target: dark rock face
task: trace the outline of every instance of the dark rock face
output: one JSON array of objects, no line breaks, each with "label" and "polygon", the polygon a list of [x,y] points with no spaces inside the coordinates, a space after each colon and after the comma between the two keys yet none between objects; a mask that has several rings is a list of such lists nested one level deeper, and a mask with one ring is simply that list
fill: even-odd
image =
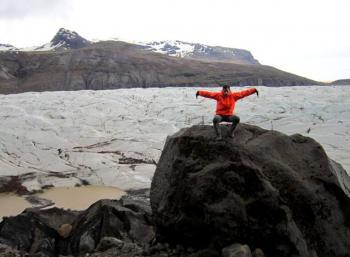
[{"label": "dark rock face", "polygon": [[252,257],[252,254],[250,248],[246,245],[235,244],[231,245],[222,249],[222,257]]},{"label": "dark rock face", "polygon": [[28,192],[27,188],[22,185],[22,183],[21,179],[17,176],[9,176],[5,177],[0,177],[0,193],[9,192],[13,192],[19,194],[24,194],[28,193]]},{"label": "dark rock face", "polygon": [[333,85],[348,85],[349,87],[350,83],[350,79],[340,79],[342,80],[337,80],[330,83],[328,84]]},{"label": "dark rock face", "polygon": [[[195,247],[211,246],[213,248],[220,249],[236,242],[249,245],[251,249],[259,248],[269,257],[297,256],[308,257],[312,256],[333,257],[349,256],[350,250],[349,238],[350,234],[350,200],[342,190],[334,173],[334,168],[322,147],[312,139],[299,135],[287,136],[275,131],[269,131],[241,123],[236,130],[234,139],[226,138],[222,141],[216,141],[213,128],[209,126],[196,126],[183,130],[168,138],[154,176],[151,189],[151,205],[159,239]],[[224,134],[228,134],[228,128],[223,125]],[[336,169],[343,169],[339,165]]]},{"label": "dark rock face", "polygon": [[[144,250],[140,247],[149,244],[154,238],[154,229],[151,222],[149,199],[140,193],[133,196],[125,196],[120,200],[102,200],[97,202],[85,211],[81,212],[68,211],[55,208],[42,211],[32,209],[28,209],[21,214],[15,217],[5,218],[0,225],[0,243],[31,254],[41,254],[44,256],[73,255],[77,256],[94,251],[102,251],[112,248],[117,256],[121,253],[130,254],[127,256],[134,256]],[[67,227],[72,223],[69,233],[62,234],[62,227]]]},{"label": "dark rock face", "polygon": [[[85,47],[89,45],[90,43],[89,41],[82,37],[77,33],[63,28],[60,28],[59,30],[51,41],[50,40],[51,47],[57,50],[60,49],[77,49]],[[38,48],[35,50],[40,50],[41,47],[42,49],[45,45],[43,46]]]},{"label": "dark rock face", "polygon": [[[150,213],[146,210],[143,209],[144,204],[142,201],[130,203],[130,199],[124,197],[121,201],[107,200],[102,200],[94,204],[80,215],[73,224],[73,228],[71,236],[67,240],[68,248],[72,254],[78,254],[90,252],[97,247],[102,239],[108,237],[116,238],[127,243],[137,242],[141,244],[148,244],[154,237],[154,231],[150,219]],[[125,200],[126,205],[123,204]]]},{"label": "dark rock face", "polygon": [[3,222],[0,225],[0,244],[4,244],[10,246],[15,249],[18,249],[30,253],[30,254],[41,253],[47,256],[55,256],[57,241],[60,239],[57,231],[60,225],[64,223],[71,223],[76,217],[78,213],[70,211],[65,211],[61,209],[54,208],[52,209],[40,211],[35,209],[28,209],[21,214],[15,217],[4,218]]},{"label": "dark rock face", "polygon": [[171,57],[147,51],[137,45],[120,42],[105,41],[92,44],[86,47],[61,51],[33,52],[0,52],[0,93],[16,93],[32,91],[104,90],[102,89],[165,87],[218,86],[217,82],[228,83],[238,86],[256,85],[275,86],[315,85],[317,82],[264,65],[245,65],[221,62],[205,62],[197,60]]}]

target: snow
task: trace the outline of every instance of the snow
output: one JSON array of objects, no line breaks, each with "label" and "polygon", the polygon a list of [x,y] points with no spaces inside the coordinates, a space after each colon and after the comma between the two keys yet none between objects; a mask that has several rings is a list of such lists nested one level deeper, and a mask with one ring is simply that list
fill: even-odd
[{"label": "snow", "polygon": [[24,52],[41,51],[50,51],[54,50],[59,47],[63,45],[64,45],[64,41],[62,41],[55,45],[54,45],[50,42],[47,43],[41,46],[34,46],[17,49],[20,51]]},{"label": "snow", "polygon": [[0,44],[0,51],[16,51],[19,50],[15,47],[11,45],[7,44]]},{"label": "snow", "polygon": [[26,52],[36,51],[37,48],[40,48],[40,46],[30,46],[28,47],[20,48],[19,51]]},{"label": "snow", "polygon": [[[61,40],[56,44],[51,43],[53,42],[49,42],[41,46],[34,46],[17,49],[15,50],[27,52],[36,51],[50,51],[55,50],[55,49],[65,45],[66,44],[65,40]],[[65,39],[69,40],[73,40],[74,39],[78,36],[76,32],[61,28],[57,33],[57,35],[59,35]],[[11,49],[5,49],[2,51],[13,50]],[[0,46],[0,52],[2,49],[0,44]]]},{"label": "snow", "polygon": [[[176,132],[181,128],[197,124],[210,124],[215,110],[215,101],[203,98],[195,98],[196,88],[154,88],[150,89],[122,89],[118,90],[26,93],[13,95],[0,95],[0,172],[1,176],[18,175],[23,176],[24,184],[29,190],[39,189],[45,185],[70,186],[87,182],[96,185],[105,185],[118,187],[124,190],[149,187],[154,170],[167,136]],[[350,87],[289,87],[277,88],[259,87],[260,97],[253,95],[238,102],[235,110],[243,122],[260,126],[264,128],[278,130],[288,134],[299,133],[313,138],[322,144],[329,156],[350,172]]]},{"label": "snow", "polygon": [[[166,41],[142,42],[138,42],[137,44],[149,47],[152,51],[164,54],[167,54],[171,56],[182,57],[184,57],[193,53],[194,52],[195,44],[191,43],[188,43],[176,40],[168,40]],[[170,47],[172,51],[166,50],[168,46],[169,47]]]},{"label": "snow", "polygon": [[67,43],[64,41],[60,41],[56,44],[52,44],[52,42],[49,42],[41,46],[35,46],[24,48],[18,49],[21,51],[40,51],[51,51],[56,49],[60,47],[65,45]]},{"label": "snow", "polygon": [[0,78],[3,79],[8,80],[14,78],[14,76],[8,72],[8,69],[2,65],[0,65]]},{"label": "snow", "polygon": [[55,45],[51,45],[53,44],[50,42],[48,43],[47,43],[39,47],[37,47],[33,50],[31,51],[49,51],[53,50],[57,47],[59,46]]},{"label": "snow", "polygon": [[73,31],[67,29],[61,28],[58,32],[57,34],[69,40],[75,39],[77,37],[77,33]]}]

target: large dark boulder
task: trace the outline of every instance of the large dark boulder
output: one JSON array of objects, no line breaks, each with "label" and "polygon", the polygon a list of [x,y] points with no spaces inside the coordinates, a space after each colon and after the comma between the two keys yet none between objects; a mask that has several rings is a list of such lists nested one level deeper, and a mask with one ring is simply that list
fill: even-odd
[{"label": "large dark boulder", "polygon": [[[180,131],[172,136],[168,137],[153,179],[151,189],[151,205],[156,226],[158,238],[175,244],[179,243],[193,247],[210,247],[219,249],[236,242],[249,245],[251,249],[261,248],[267,257],[299,256],[306,257],[341,257],[350,256],[350,201],[341,188],[334,173],[346,173],[340,166],[329,159],[320,144],[310,138],[297,135],[288,136],[278,132],[266,130],[251,125],[239,124],[233,139],[225,137],[223,141],[216,141],[212,126],[194,126]],[[228,134],[228,127],[222,126],[224,136]]]}]

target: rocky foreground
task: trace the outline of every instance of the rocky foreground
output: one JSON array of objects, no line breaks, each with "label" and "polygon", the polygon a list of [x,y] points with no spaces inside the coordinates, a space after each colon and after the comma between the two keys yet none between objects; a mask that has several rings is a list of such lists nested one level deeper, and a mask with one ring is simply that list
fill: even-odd
[{"label": "rocky foreground", "polygon": [[[0,225],[0,256],[125,256],[170,256],[213,257],[217,256],[318,257],[347,257],[350,252],[350,200],[343,191],[349,189],[344,181],[338,182],[339,174],[346,174],[341,166],[329,159],[320,144],[310,138],[299,135],[287,136],[276,131],[265,130],[258,127],[240,124],[233,139],[226,137],[221,141],[216,141],[212,126],[196,126],[182,130],[168,138],[154,176],[150,192],[145,190],[131,192],[120,200],[101,200],[82,212],[58,209],[38,210],[28,209],[18,216],[6,218]],[[228,129],[223,126],[223,135],[227,134]]]}]

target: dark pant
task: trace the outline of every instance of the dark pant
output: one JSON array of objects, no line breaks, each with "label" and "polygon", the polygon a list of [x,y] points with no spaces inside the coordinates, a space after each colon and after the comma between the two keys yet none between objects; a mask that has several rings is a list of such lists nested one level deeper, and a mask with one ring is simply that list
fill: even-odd
[{"label": "dark pant", "polygon": [[217,135],[217,136],[221,137],[221,131],[219,128],[219,123],[222,122],[228,122],[232,123],[230,130],[230,135],[232,135],[236,127],[240,121],[240,119],[239,117],[235,115],[227,116],[215,115],[213,121],[214,128]]}]

